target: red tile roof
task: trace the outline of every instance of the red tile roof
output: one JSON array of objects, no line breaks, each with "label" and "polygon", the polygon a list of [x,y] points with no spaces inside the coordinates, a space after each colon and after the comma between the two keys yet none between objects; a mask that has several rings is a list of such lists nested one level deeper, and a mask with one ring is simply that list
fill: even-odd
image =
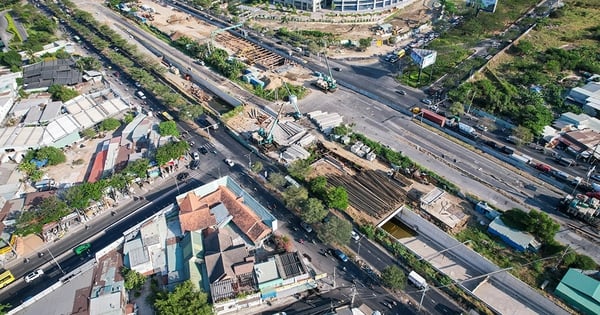
[{"label": "red tile roof", "polygon": [[216,225],[216,220],[213,214],[211,214],[209,205],[201,200],[194,192],[189,192],[185,197],[178,201],[178,203],[180,210],[179,219],[182,232],[202,230],[214,225]]},{"label": "red tile roof", "polygon": [[104,150],[97,153],[96,154],[93,164],[92,168],[88,176],[88,182],[93,183],[97,181],[101,178],[104,168],[106,157],[108,152]]},{"label": "red tile roof", "polygon": [[216,224],[215,216],[210,213],[211,208],[221,203],[225,206],[232,218],[233,223],[254,243],[263,239],[271,233],[271,229],[263,223],[260,217],[244,204],[242,197],[237,197],[234,193],[224,186],[219,186],[216,191],[202,197],[197,196],[194,192],[188,193],[185,197],[178,201],[180,212],[179,218],[182,231],[192,231],[201,230]]}]

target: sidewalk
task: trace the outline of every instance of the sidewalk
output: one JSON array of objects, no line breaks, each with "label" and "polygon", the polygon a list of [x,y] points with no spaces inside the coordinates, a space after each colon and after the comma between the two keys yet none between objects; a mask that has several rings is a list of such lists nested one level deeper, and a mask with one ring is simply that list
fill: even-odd
[{"label": "sidewalk", "polygon": [[[163,185],[174,176],[186,169],[180,168],[164,177],[160,176],[154,179],[152,184],[145,184],[143,188],[134,184],[133,189],[129,195],[122,196],[119,200],[115,201],[116,207],[106,207],[97,214],[93,216],[84,222],[79,222],[70,226],[61,237],[57,238],[52,242],[44,243],[42,239],[36,235],[29,235],[22,238],[20,236],[16,242],[16,249],[18,256],[13,257],[3,262],[3,268],[10,269],[16,265],[23,263],[24,259],[28,258],[31,260],[37,258],[38,253],[44,251],[55,242],[71,237],[73,235],[77,235],[80,231],[85,230],[85,226],[93,224],[94,219],[107,216],[114,212],[118,212],[133,201],[137,201],[136,196],[141,196],[153,191],[164,188]],[[64,255],[69,254],[69,252],[66,252],[54,258],[59,259]]]}]

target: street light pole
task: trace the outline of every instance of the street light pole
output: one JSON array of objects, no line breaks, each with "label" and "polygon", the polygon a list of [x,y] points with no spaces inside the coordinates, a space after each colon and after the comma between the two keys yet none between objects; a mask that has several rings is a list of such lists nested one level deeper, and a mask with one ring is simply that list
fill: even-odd
[{"label": "street light pole", "polygon": [[63,274],[65,274],[65,272],[60,265],[48,247],[46,245],[46,248],[51,257],[53,261],[57,266],[62,273]]}]

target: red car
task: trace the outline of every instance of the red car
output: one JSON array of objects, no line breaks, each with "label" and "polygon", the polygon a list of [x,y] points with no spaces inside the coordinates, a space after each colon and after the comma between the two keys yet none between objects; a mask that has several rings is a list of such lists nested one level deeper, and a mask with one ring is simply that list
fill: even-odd
[{"label": "red car", "polygon": [[551,171],[551,167],[547,165],[542,163],[538,163],[535,167],[537,169],[543,172],[549,172]]}]

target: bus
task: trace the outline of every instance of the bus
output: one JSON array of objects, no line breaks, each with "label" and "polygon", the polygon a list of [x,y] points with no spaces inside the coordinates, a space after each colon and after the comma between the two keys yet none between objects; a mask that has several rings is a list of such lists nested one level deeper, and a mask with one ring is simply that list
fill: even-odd
[{"label": "bus", "polygon": [[84,254],[85,253],[91,248],[91,244],[89,243],[84,243],[80,245],[79,245],[76,247],[74,249],[75,254],[80,255]]},{"label": "bus", "polygon": [[8,270],[2,270],[4,269],[0,270],[0,289],[6,286],[14,281],[15,279],[12,273]]},{"label": "bus", "polygon": [[167,121],[173,121],[174,119],[168,112],[164,111],[161,114],[163,118]]}]

